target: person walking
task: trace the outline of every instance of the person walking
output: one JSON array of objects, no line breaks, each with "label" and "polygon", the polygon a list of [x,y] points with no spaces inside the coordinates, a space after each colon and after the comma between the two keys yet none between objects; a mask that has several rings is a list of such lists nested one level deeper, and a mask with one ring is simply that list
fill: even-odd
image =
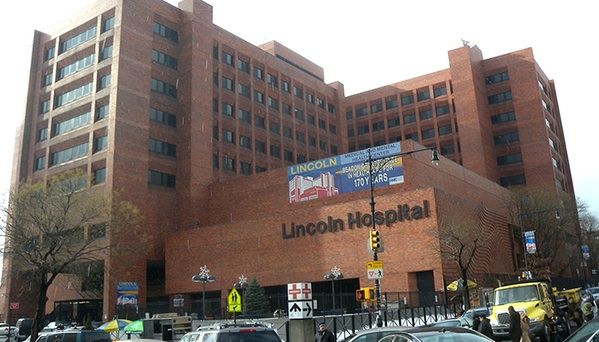
[{"label": "person walking", "polygon": [[327,328],[326,324],[324,322],[319,324],[319,330],[315,335],[315,342],[334,342],[336,341],[335,337],[332,332],[330,332]]},{"label": "person walking", "polygon": [[521,336],[522,338],[521,318],[519,313],[514,310],[513,306],[509,306],[508,309],[510,321],[509,328],[509,335],[511,339],[512,342],[520,342]]},{"label": "person walking", "polygon": [[529,334],[530,326],[530,320],[528,316],[524,315],[521,320],[521,325],[522,335],[520,341],[523,342],[531,342],[530,333]]},{"label": "person walking", "polygon": [[482,334],[490,338],[490,339],[494,339],[493,331],[490,322],[489,318],[484,315],[482,315],[480,324],[478,328],[478,331]]},{"label": "person walking", "polygon": [[478,331],[479,326],[481,322],[479,315],[474,315],[472,327],[473,330]]}]

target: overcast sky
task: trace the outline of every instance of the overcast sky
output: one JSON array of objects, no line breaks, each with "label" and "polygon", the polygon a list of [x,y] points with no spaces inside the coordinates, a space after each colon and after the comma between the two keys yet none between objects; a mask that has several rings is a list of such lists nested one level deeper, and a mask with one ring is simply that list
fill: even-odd
[{"label": "overcast sky", "polygon": [[[555,80],[576,194],[599,216],[599,178],[592,138],[599,123],[599,114],[592,94],[599,79],[598,24],[596,7],[592,1],[521,1],[505,0],[500,2],[478,1],[403,1],[305,0],[301,1],[277,0],[235,1],[231,0],[213,0],[207,2],[214,6],[214,23],[255,45],[276,40],[324,68],[326,82],[341,81],[348,95],[443,69],[448,67],[447,51],[462,46],[461,38],[478,46],[487,58],[529,47],[533,47],[535,58],[548,77]],[[90,0],[29,0],[25,1],[1,1],[0,10],[4,15],[0,25],[4,43],[0,57],[4,70],[0,90],[2,109],[0,129],[0,193],[4,198],[9,189],[15,132],[23,117],[31,54],[31,43],[34,29],[53,34],[62,21],[94,1]],[[176,0],[167,1],[176,5]]]}]

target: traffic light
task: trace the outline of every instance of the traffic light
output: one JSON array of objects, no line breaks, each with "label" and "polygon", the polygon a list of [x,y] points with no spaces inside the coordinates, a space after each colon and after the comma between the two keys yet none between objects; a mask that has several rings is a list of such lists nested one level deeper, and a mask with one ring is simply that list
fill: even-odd
[{"label": "traffic light", "polygon": [[380,241],[379,231],[378,231],[374,229],[370,229],[369,234],[369,248],[373,251],[377,251],[380,247]]},{"label": "traffic light", "polygon": [[360,302],[366,301],[366,290],[364,289],[360,289],[356,290],[356,299],[359,303]]}]

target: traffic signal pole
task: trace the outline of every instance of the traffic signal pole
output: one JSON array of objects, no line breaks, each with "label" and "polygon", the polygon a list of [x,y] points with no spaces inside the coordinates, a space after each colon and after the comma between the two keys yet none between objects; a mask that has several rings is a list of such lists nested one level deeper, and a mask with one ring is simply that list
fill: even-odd
[{"label": "traffic signal pole", "polygon": [[[376,228],[375,210],[374,189],[374,183],[373,166],[373,162],[370,147],[368,150],[368,154],[370,182],[370,201],[372,224],[372,231],[368,233],[370,233],[369,238],[371,242],[370,245],[373,252],[373,260],[378,262],[378,253],[377,253],[380,243],[375,245],[372,242],[373,235],[377,234],[376,235],[378,239],[378,232]],[[383,327],[382,316],[382,312],[380,298],[381,300],[380,285],[380,279],[375,278],[375,287],[376,307],[377,311],[376,322],[377,327]]]}]

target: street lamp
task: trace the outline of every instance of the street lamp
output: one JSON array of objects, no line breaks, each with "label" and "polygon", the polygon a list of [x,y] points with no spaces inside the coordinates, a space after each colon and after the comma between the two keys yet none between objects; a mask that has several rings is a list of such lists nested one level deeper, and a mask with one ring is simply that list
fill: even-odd
[{"label": "street lamp", "polygon": [[343,274],[341,273],[341,269],[336,266],[334,266],[331,270],[324,275],[324,279],[327,280],[331,280],[332,284],[332,309],[334,312],[335,308],[335,290],[334,281],[337,280],[343,279]]},{"label": "street lamp", "polygon": [[211,282],[213,282],[217,279],[212,275],[210,274],[210,270],[208,269],[206,265],[205,265],[200,268],[200,273],[192,277],[192,281],[198,283],[202,283],[203,288],[202,291],[202,320],[206,320],[205,309],[205,287],[206,283]]},{"label": "street lamp", "polygon": [[[373,158],[371,152],[371,147],[368,150],[368,156],[370,187],[370,202],[372,226],[372,232],[377,232],[375,214],[374,186],[375,174],[379,173],[387,163],[393,161],[398,157],[412,154],[423,151],[431,151],[431,163],[436,166],[439,164],[439,156],[437,150],[430,148],[423,148],[389,155],[382,157]],[[375,292],[377,311],[376,324],[378,328],[383,326],[382,317],[380,285],[380,281],[377,277],[375,280]],[[377,252],[380,246],[379,242],[372,248],[373,254],[373,260],[378,262],[378,254]],[[377,170],[373,173],[373,161],[385,159],[383,162],[378,164]],[[372,236],[372,233],[369,238]]]}]

